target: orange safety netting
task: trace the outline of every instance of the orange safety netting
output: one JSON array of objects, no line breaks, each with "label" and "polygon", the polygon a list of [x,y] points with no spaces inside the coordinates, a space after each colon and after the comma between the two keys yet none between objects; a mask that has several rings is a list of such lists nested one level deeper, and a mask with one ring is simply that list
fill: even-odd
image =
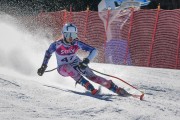
[{"label": "orange safety netting", "polygon": [[100,13],[92,11],[73,12],[63,11],[54,12],[46,13],[42,13],[36,16],[31,16],[31,19],[33,19],[33,22],[44,28],[51,28],[53,32],[53,37],[61,33],[61,29],[65,22],[71,22],[75,24],[78,28],[78,36],[82,41],[95,47],[99,50],[99,54],[94,61],[96,62],[118,64],[122,64],[138,66],[154,67],[163,68],[167,68],[180,69],[180,9],[174,10],[137,10],[130,9],[125,11],[115,10],[108,10]]}]

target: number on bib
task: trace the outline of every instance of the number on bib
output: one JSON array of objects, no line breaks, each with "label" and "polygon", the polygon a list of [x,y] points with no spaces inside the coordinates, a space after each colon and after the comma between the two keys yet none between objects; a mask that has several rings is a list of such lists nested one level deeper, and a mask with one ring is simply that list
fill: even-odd
[{"label": "number on bib", "polygon": [[63,62],[68,62],[72,60],[73,56],[69,56],[71,57],[66,57],[61,60]]}]

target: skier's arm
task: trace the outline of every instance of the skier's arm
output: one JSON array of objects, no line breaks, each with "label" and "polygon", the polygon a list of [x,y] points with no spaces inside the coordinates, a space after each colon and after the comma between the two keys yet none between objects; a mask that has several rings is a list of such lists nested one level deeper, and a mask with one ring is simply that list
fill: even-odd
[{"label": "skier's arm", "polygon": [[82,69],[85,69],[91,60],[95,58],[97,54],[97,52],[96,48],[95,48],[84,43],[79,41],[78,44],[79,48],[85,51],[88,51],[89,53],[88,57],[84,58],[82,62],[79,63],[79,67]]},{"label": "skier's arm", "polygon": [[56,49],[56,43],[54,43],[56,42],[52,43],[48,49],[49,50],[46,50],[45,54],[42,65],[41,66],[38,70],[37,72],[39,76],[42,76],[45,71],[47,67],[48,62],[52,54]]},{"label": "skier's arm", "polygon": [[48,64],[50,57],[51,59],[52,54],[56,49],[56,43],[55,42],[53,43],[49,46],[48,50],[46,50],[43,61],[42,65],[47,65]]},{"label": "skier's arm", "polygon": [[87,57],[88,60],[90,61],[94,59],[97,55],[98,53],[97,49],[80,41],[78,41],[78,44],[79,48],[90,53],[89,54]]}]

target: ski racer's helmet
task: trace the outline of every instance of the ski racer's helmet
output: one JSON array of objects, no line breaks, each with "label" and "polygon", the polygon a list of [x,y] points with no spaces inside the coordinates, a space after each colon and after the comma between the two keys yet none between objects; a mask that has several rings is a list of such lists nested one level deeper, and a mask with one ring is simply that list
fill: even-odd
[{"label": "ski racer's helmet", "polygon": [[62,33],[64,37],[66,43],[69,43],[69,41],[67,40],[72,39],[73,40],[77,38],[77,28],[74,24],[68,23],[64,25],[62,31]]}]

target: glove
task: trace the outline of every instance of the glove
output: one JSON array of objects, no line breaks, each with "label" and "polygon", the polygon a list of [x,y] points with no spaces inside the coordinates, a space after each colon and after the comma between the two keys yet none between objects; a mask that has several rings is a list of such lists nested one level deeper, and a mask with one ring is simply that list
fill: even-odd
[{"label": "glove", "polygon": [[88,66],[89,60],[88,58],[84,58],[82,62],[79,63],[79,67],[80,69],[84,69]]},{"label": "glove", "polygon": [[40,76],[42,76],[44,73],[47,67],[47,65],[42,65],[41,68],[38,69],[37,74]]}]

